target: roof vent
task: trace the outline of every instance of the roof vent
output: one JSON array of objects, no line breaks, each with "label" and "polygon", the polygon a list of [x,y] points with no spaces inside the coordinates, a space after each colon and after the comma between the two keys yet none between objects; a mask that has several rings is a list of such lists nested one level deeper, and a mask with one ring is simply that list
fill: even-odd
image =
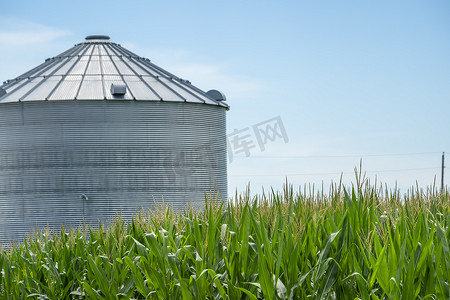
[{"label": "roof vent", "polygon": [[85,37],[86,40],[109,40],[110,38],[109,36],[105,35],[90,35]]},{"label": "roof vent", "polygon": [[225,95],[221,92],[217,90],[209,90],[206,94],[213,99],[217,101],[226,101],[226,99]]},{"label": "roof vent", "polygon": [[126,85],[124,84],[112,83],[111,86],[111,94],[115,96],[122,96],[126,94]]}]

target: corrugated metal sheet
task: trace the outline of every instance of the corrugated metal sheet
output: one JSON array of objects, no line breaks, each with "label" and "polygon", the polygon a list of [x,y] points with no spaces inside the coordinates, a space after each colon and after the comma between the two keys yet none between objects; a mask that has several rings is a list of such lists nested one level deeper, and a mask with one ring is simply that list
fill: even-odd
[{"label": "corrugated metal sheet", "polygon": [[[20,238],[32,228],[49,226],[55,228],[61,224],[76,225],[84,219],[95,224],[98,219],[108,220],[120,211],[126,220],[140,208],[152,208],[155,200],[159,204],[163,198],[177,209],[181,209],[191,201],[198,204],[204,201],[204,193],[214,188],[226,199],[227,193],[225,123],[225,109],[218,106],[167,102],[115,101],[49,101],[45,102],[14,103],[0,106],[0,242]],[[87,201],[80,196],[86,194]]]},{"label": "corrugated metal sheet", "polygon": [[[150,208],[164,200],[180,210],[190,203],[203,204],[205,192],[214,189],[226,200],[227,190],[225,114],[228,108],[227,104],[212,98],[196,87],[140,57],[100,36],[92,37],[17,78],[6,82],[1,86],[7,93],[0,97],[0,243],[13,240],[21,240],[27,232],[48,226],[57,229],[62,223],[71,226],[86,222],[96,224],[99,219],[107,220],[119,213],[127,220],[141,208]],[[111,95],[111,84],[125,85],[127,92],[124,96]]]}]

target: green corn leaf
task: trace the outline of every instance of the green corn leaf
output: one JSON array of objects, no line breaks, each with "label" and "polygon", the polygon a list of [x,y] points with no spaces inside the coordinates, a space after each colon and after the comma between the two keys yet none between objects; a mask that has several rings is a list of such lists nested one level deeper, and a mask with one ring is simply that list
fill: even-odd
[{"label": "green corn leaf", "polygon": [[237,289],[242,292],[246,294],[247,297],[251,300],[257,300],[258,298],[252,293],[248,290],[244,288],[238,287]]},{"label": "green corn leaf", "polygon": [[274,299],[275,295],[274,294],[274,289],[272,284],[268,266],[267,263],[267,259],[262,249],[262,244],[264,243],[263,238],[261,232],[261,226],[257,222],[252,211],[250,214],[254,228],[255,228],[257,239],[256,243],[258,252],[259,281],[261,286],[261,289],[265,299],[270,299],[268,300]]},{"label": "green corn leaf", "polygon": [[375,280],[377,280],[381,287],[385,292],[388,291],[389,278],[385,278],[389,276],[389,274],[387,268],[387,263],[385,257],[385,252],[387,244],[384,245],[384,246],[377,255],[377,259],[375,265],[373,266],[373,270],[369,283],[369,289],[373,289],[372,288],[375,282]]},{"label": "green corn leaf", "polygon": [[135,283],[136,288],[142,296],[147,297],[149,293],[150,292],[145,283],[145,281],[143,275],[137,267],[134,261],[132,261],[130,257],[126,256],[124,259],[124,261],[128,266],[132,272]]},{"label": "green corn leaf", "polygon": [[360,273],[356,272],[355,272],[345,278],[344,281],[349,280],[347,279],[355,278],[359,290],[361,294],[361,299],[365,300],[369,300],[370,299],[368,291],[369,285],[369,284],[365,278]]},{"label": "green corn leaf", "polygon": [[97,292],[98,291],[93,290],[90,285],[86,282],[84,282],[83,285],[83,287],[87,294],[89,295],[90,299],[104,299],[104,298],[100,296]]},{"label": "green corn leaf", "polygon": [[433,244],[434,231],[432,231],[422,250],[419,260],[416,266],[416,272],[420,272],[424,271],[422,270],[426,261],[430,256],[431,258],[430,250]]},{"label": "green corn leaf", "polygon": [[334,259],[330,257],[326,261],[323,265],[328,267],[323,280],[323,285],[321,289],[319,290],[318,295],[318,299],[327,299],[331,288],[337,279],[338,268],[338,264],[337,263]]},{"label": "green corn leaf", "polygon": [[414,281],[414,270],[415,266],[414,257],[411,257],[408,263],[406,268],[405,277],[406,277],[403,283],[402,292],[402,299],[414,299],[415,288]]},{"label": "green corn leaf", "polygon": [[95,281],[98,285],[102,293],[106,296],[110,295],[109,290],[109,282],[103,271],[102,272],[94,261],[91,255],[89,255],[87,259],[88,259],[89,266],[90,268],[93,272],[95,276]]},{"label": "green corn leaf", "polygon": [[214,265],[215,259],[216,237],[215,239],[216,233],[216,229],[213,211],[213,207],[212,206],[208,209],[210,210],[209,215],[208,225],[207,238],[207,246],[208,258],[211,262],[211,266]]},{"label": "green corn leaf", "polygon": [[180,279],[180,284],[182,295],[183,300],[189,300],[193,299],[193,298],[189,290],[188,285],[180,276],[179,281]]},{"label": "green corn leaf", "polygon": [[214,270],[210,269],[208,269],[209,275],[211,276],[212,280],[216,286],[222,298],[222,299],[226,299],[226,292],[222,284],[219,279],[222,275],[220,274],[216,274]]},{"label": "green corn leaf", "polygon": [[134,288],[135,284],[135,278],[133,277],[129,277],[126,281],[122,288],[121,286],[120,292],[121,294],[128,295],[133,288]]},{"label": "green corn leaf", "polygon": [[250,211],[248,207],[248,204],[246,204],[243,209],[245,213],[243,214],[243,218],[240,225],[240,231],[241,235],[240,237],[241,241],[241,245],[239,251],[239,264],[241,264],[244,275],[248,276],[247,264],[248,252],[249,248],[248,244],[249,242],[250,228],[251,224],[249,219],[248,218],[250,214]]}]

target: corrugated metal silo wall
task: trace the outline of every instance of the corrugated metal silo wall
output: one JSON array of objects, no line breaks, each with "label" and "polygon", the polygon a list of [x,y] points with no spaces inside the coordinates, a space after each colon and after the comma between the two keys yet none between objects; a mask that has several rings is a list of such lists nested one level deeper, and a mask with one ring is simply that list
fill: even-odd
[{"label": "corrugated metal silo wall", "polygon": [[99,218],[105,221],[121,212],[124,218],[128,219],[141,208],[152,208],[155,200],[159,204],[163,198],[177,209],[182,209],[190,202],[198,204],[203,203],[205,192],[214,189],[226,200],[227,194],[225,109],[218,106],[198,104],[166,102],[122,101],[53,101],[4,104],[0,106],[0,241],[21,240],[25,233],[40,227],[78,226],[84,220],[96,224]]}]

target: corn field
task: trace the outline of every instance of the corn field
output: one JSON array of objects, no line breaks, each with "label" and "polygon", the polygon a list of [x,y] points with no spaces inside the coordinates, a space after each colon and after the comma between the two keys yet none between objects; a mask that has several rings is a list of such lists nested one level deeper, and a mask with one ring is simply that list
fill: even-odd
[{"label": "corn field", "polygon": [[272,191],[252,198],[248,190],[226,203],[218,203],[213,195],[207,195],[204,210],[187,209],[182,212],[173,211],[170,207],[160,207],[154,211],[137,214],[129,223],[119,217],[111,224],[75,229],[61,228],[60,232],[43,231],[28,238],[22,243],[6,247],[0,252],[0,299],[7,299],[153,299],[427,299],[448,299],[450,295],[450,194],[430,188],[425,190],[414,188],[404,195],[395,190],[379,187],[357,177],[355,186],[345,188],[340,184],[334,184],[327,193],[306,187],[296,191],[287,184],[281,192]]}]

